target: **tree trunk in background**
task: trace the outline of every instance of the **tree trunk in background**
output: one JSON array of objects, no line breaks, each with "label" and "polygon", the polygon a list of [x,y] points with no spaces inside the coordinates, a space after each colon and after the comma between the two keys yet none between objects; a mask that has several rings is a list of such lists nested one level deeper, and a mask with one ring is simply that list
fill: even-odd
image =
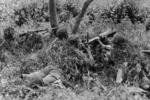
[{"label": "tree trunk in background", "polygon": [[56,4],[55,0],[49,0],[49,9],[50,19],[50,23],[52,30],[52,34],[55,35],[56,35],[57,29],[58,29],[57,16],[56,8]]},{"label": "tree trunk in background", "polygon": [[72,34],[76,34],[77,32],[81,21],[84,16],[89,5],[93,0],[89,0],[85,1],[85,2],[81,11],[76,20],[76,22],[73,28]]}]

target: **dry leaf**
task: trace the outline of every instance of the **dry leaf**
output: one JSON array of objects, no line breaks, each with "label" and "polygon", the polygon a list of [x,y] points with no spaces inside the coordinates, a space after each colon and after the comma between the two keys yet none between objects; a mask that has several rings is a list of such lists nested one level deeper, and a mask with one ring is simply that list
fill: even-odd
[{"label": "dry leaf", "polygon": [[48,84],[47,85],[56,81],[57,80],[59,80],[61,78],[60,73],[60,72],[56,70],[51,70],[53,71],[49,71],[51,72],[45,77],[43,79],[44,84]]},{"label": "dry leaf", "polygon": [[4,87],[8,85],[8,80],[6,79],[1,79],[1,86]]},{"label": "dry leaf", "polygon": [[142,89],[138,87],[126,87],[126,92],[129,93],[140,93],[147,92]]},{"label": "dry leaf", "polygon": [[52,83],[57,80],[57,79],[50,74],[48,75],[44,78],[43,79],[44,84],[48,84],[47,85],[51,83]]},{"label": "dry leaf", "polygon": [[116,83],[121,83],[123,80],[123,71],[120,67],[120,69],[118,69],[116,81]]},{"label": "dry leaf", "polygon": [[139,64],[136,65],[136,70],[138,73],[141,72],[142,68],[143,67]]}]

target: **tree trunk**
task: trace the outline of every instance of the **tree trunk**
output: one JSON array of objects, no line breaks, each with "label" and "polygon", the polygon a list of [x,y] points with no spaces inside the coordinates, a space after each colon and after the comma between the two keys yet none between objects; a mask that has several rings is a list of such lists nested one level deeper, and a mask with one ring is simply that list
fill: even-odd
[{"label": "tree trunk", "polygon": [[55,35],[56,35],[57,29],[58,29],[57,16],[56,8],[56,4],[55,0],[49,0],[49,9],[50,19],[50,23],[52,30],[52,34]]},{"label": "tree trunk", "polygon": [[81,21],[84,16],[89,5],[93,0],[89,0],[85,1],[85,2],[81,11],[76,20],[76,22],[73,29],[72,34],[76,34],[76,32],[77,32]]}]

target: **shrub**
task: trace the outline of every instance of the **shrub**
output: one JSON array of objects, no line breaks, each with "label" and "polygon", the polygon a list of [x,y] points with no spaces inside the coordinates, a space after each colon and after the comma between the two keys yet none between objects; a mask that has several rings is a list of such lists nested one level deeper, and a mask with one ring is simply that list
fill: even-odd
[{"label": "shrub", "polygon": [[41,49],[43,46],[43,40],[41,36],[42,35],[37,34],[39,33],[33,32],[30,32],[26,33],[19,35],[18,39],[17,43],[18,41],[18,46],[25,50],[27,52],[31,52]]},{"label": "shrub", "polygon": [[75,5],[71,2],[66,2],[63,6],[64,10],[66,10],[70,12],[73,16],[74,17],[75,17],[79,14],[79,10],[76,5]]},{"label": "shrub", "polygon": [[38,3],[31,3],[30,5],[22,7],[23,8],[15,9],[13,17],[14,20],[16,25],[21,26],[26,23],[28,23],[28,21],[33,20],[39,22],[45,22],[49,21],[48,9],[48,5],[47,3],[43,3],[41,8],[40,6],[39,8]]},{"label": "shrub", "polygon": [[5,41],[9,42],[14,40],[15,38],[15,32],[14,28],[10,27],[9,27],[5,29],[4,30],[4,37]]},{"label": "shrub", "polygon": [[138,6],[136,2],[132,0],[123,0],[120,4],[116,5],[116,4],[111,6],[108,8],[103,9],[101,15],[100,14],[101,18],[105,19],[103,20],[108,19],[112,20],[115,24],[121,23],[121,22],[124,18],[128,17],[130,21],[134,24],[138,22],[143,23],[145,20],[143,15],[140,15],[140,11]]}]

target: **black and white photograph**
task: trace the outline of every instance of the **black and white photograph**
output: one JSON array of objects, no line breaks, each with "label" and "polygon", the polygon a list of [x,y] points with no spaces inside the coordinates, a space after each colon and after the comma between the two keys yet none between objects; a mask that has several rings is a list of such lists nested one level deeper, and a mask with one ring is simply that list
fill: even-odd
[{"label": "black and white photograph", "polygon": [[0,0],[0,100],[150,100],[150,0]]}]

